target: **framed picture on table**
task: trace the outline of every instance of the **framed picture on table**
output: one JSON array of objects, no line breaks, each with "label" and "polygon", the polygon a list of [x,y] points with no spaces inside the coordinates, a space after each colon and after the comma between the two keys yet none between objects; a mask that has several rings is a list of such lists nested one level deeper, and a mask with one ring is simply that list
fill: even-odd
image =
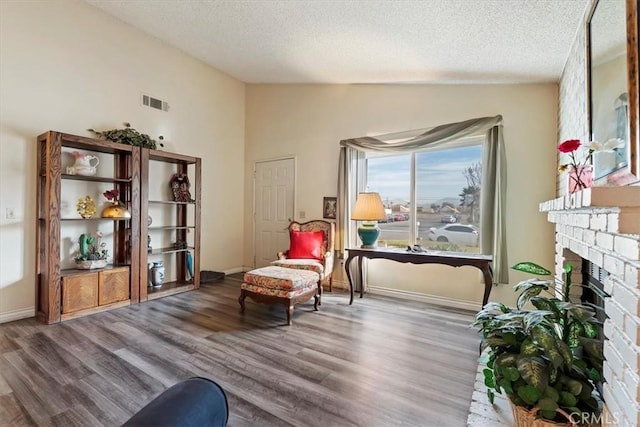
[{"label": "framed picture on table", "polygon": [[336,219],[337,207],[337,197],[323,197],[323,219]]}]

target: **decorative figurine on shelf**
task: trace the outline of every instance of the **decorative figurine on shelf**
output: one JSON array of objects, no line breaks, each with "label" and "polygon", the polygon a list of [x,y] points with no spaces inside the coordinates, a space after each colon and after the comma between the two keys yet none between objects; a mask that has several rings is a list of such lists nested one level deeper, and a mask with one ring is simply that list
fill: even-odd
[{"label": "decorative figurine on shelf", "polygon": [[173,197],[175,202],[193,202],[196,200],[192,199],[189,189],[190,187],[190,182],[188,176],[185,174],[177,173],[172,176],[169,182],[170,187],[172,191]]},{"label": "decorative figurine on shelf", "polygon": [[[100,161],[98,157],[91,155],[87,154],[83,154],[77,151],[71,153],[75,159],[74,165],[66,168],[67,174],[72,175],[92,176],[96,174],[96,168]],[[90,162],[94,161],[94,163]]]},{"label": "decorative figurine on shelf", "polygon": [[96,212],[96,205],[94,201],[89,195],[84,198],[79,198],[76,207],[77,212],[79,213],[82,218],[91,218]]},{"label": "decorative figurine on shelf", "polygon": [[[147,238],[147,252],[150,253],[152,252],[151,239],[150,235],[148,233]],[[147,224],[148,228],[152,223],[152,219],[151,215],[148,215],[147,220]]]},{"label": "decorative figurine on shelf", "polygon": [[131,215],[127,209],[122,205],[118,199],[119,191],[115,189],[104,191],[103,196],[112,203],[108,205],[103,209],[101,216],[104,218],[131,218]]},{"label": "decorative figurine on shelf", "polygon": [[178,249],[186,249],[187,247],[187,242],[182,240],[178,240],[172,244],[173,248]]},{"label": "decorative figurine on shelf", "polygon": [[109,253],[104,242],[101,242],[102,232],[97,232],[95,236],[85,233],[81,234],[78,240],[78,255],[74,258],[78,269],[90,269],[103,268],[106,266]]}]

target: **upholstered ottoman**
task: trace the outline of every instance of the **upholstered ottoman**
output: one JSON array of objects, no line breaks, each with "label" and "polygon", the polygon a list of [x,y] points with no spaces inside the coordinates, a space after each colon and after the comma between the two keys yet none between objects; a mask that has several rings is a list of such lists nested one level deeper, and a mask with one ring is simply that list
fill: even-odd
[{"label": "upholstered ottoman", "polygon": [[318,310],[319,295],[318,290],[319,276],[317,272],[274,266],[266,266],[245,273],[240,296],[238,300],[241,307],[241,314],[245,309],[244,299],[248,296],[256,302],[268,304],[281,304],[287,306],[287,324],[291,326],[294,305],[309,300],[313,295],[314,299],[314,310]]}]

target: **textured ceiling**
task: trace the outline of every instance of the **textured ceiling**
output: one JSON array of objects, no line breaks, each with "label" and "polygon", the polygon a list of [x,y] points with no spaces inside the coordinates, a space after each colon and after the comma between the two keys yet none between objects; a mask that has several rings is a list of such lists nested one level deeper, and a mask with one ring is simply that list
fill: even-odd
[{"label": "textured ceiling", "polygon": [[509,83],[558,81],[588,4],[589,0],[342,0],[288,0],[186,1],[172,0],[154,1],[84,0],[91,4],[242,81],[250,83]]}]

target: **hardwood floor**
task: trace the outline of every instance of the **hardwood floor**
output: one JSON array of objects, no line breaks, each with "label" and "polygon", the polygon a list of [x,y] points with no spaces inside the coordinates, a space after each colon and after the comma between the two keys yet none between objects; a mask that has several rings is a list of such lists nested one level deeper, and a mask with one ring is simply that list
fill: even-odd
[{"label": "hardwood floor", "polygon": [[239,283],[229,278],[221,282],[203,285],[201,289],[49,326],[28,319],[0,325],[0,425],[109,426],[121,424],[163,390],[181,380],[194,376],[210,377],[221,385],[228,396],[230,409],[229,426],[465,426],[477,365],[478,334],[470,326],[474,313],[420,303],[368,295],[348,306],[348,294],[325,292],[319,312],[313,312],[313,302],[296,306],[292,326],[287,327],[284,307],[259,305],[247,299],[245,315],[239,314]]}]

